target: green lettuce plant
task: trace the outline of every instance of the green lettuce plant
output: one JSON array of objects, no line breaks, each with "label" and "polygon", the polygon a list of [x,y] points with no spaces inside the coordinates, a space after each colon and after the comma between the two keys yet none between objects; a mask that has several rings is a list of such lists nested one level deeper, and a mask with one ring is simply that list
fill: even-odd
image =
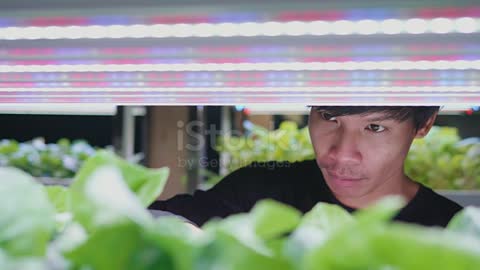
[{"label": "green lettuce plant", "polygon": [[242,270],[247,269],[273,269],[296,270],[323,269],[327,270],[382,269],[414,270],[435,269],[475,270],[480,268],[480,209],[471,207],[461,212],[452,220],[447,229],[425,227],[394,222],[390,220],[403,205],[403,201],[395,197],[387,198],[367,209],[351,214],[339,206],[320,203],[305,215],[291,207],[272,200],[262,200],[248,213],[233,215],[224,219],[213,219],[203,226],[200,233],[191,230],[188,225],[174,217],[154,219],[145,208],[161,193],[168,174],[168,168],[151,170],[128,163],[108,152],[100,152],[87,161],[76,176],[73,184],[70,188],[44,187],[35,182],[33,178],[20,170],[9,168],[0,168],[0,198],[3,214],[0,219],[0,269],[12,270],[25,269],[31,270],[66,269],[91,270],[210,269]]}]

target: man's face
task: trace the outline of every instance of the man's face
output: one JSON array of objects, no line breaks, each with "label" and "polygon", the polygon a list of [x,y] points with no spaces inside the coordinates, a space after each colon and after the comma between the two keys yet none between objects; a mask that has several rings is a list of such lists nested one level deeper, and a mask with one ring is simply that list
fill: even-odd
[{"label": "man's face", "polygon": [[391,119],[385,119],[385,113],[362,114],[333,117],[328,113],[312,108],[309,120],[309,129],[316,156],[316,160],[325,178],[327,184],[337,198],[364,198],[383,185],[388,185],[395,181],[404,180],[403,164],[412,142],[416,134],[412,119],[401,122]]}]

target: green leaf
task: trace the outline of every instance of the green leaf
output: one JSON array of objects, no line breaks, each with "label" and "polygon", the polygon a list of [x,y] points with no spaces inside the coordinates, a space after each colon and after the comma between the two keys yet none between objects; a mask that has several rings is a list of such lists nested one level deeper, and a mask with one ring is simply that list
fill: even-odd
[{"label": "green leaf", "polygon": [[44,187],[51,203],[55,208],[57,213],[60,213],[69,212],[71,208],[71,200],[70,196],[69,189],[63,186],[55,185],[53,186],[46,186]]},{"label": "green leaf", "polygon": [[5,270],[49,270],[46,263],[43,259],[36,257],[18,258],[9,256],[0,249],[0,269]]},{"label": "green leaf", "polygon": [[130,163],[116,156],[112,153],[107,151],[98,151],[95,155],[89,158],[84,164],[75,177],[73,186],[82,185],[100,166],[110,165],[119,168],[123,179],[130,189],[135,193],[142,204],[145,207],[151,204],[162,192],[167,180],[169,172],[169,168],[152,169],[148,169],[142,166]]},{"label": "green leaf", "polygon": [[318,203],[314,208],[304,215],[300,224],[299,229],[306,227],[314,227],[325,232],[329,233],[334,231],[341,227],[354,222],[353,216],[343,208],[337,205],[324,203]]},{"label": "green leaf", "polygon": [[[377,206],[375,210],[368,210],[364,212],[375,213],[372,217],[381,217],[368,222],[364,220],[354,223],[337,231],[327,239],[325,243],[308,253],[304,260],[305,269],[410,269],[414,270],[429,269],[477,269],[480,264],[480,241],[459,234],[453,233],[436,228],[427,228],[414,225],[398,223],[386,223],[385,219],[388,215],[380,214],[379,209],[384,208],[388,214],[388,208],[394,210],[385,204],[381,207]],[[368,216],[364,215],[362,219]]]},{"label": "green leaf", "polygon": [[365,209],[360,210],[355,213],[356,218],[359,222],[366,223],[380,223],[390,221],[401,209],[405,205],[405,201],[402,197],[398,196],[389,196],[382,199],[377,202],[373,205]]},{"label": "green leaf", "polygon": [[150,224],[152,218],[136,196],[131,191],[122,177],[120,170],[112,165],[102,164],[84,178],[80,178],[71,186],[72,206],[74,218],[89,231],[95,230],[96,228],[124,221],[126,219],[133,221],[139,224]]},{"label": "green leaf", "polygon": [[346,226],[353,224],[355,220],[353,216],[340,206],[326,203],[318,203],[314,208],[304,215],[300,224],[287,241],[285,248],[286,255],[295,263],[298,264],[302,261],[302,257],[306,255],[312,249],[322,245],[332,234]]},{"label": "green leaf", "polygon": [[54,209],[41,185],[37,184],[33,178],[27,174],[17,169],[11,168],[0,168],[0,197],[3,201],[0,205],[0,248],[6,251],[8,255],[15,256],[40,256],[44,255],[47,244],[51,237],[55,227],[54,216]]},{"label": "green leaf", "polygon": [[200,251],[199,255],[195,261],[196,269],[283,269],[290,269],[291,267],[287,259],[280,254],[278,245],[283,243],[277,241],[278,237],[284,237],[284,234],[295,228],[299,221],[300,215],[298,211],[292,208],[270,200],[266,200],[258,203],[249,214],[237,214],[220,221],[211,221],[202,227],[211,240]]},{"label": "green leaf", "polygon": [[143,228],[137,224],[130,222],[116,224],[101,228],[93,233],[87,241],[72,251],[67,253],[66,256],[73,264],[73,269],[118,270],[125,270],[174,269],[174,265],[171,257],[162,250],[158,248],[146,238],[143,233]]},{"label": "green leaf", "polygon": [[173,217],[165,217],[157,220],[153,226],[145,231],[145,237],[149,239],[156,247],[170,256],[175,269],[182,270],[188,270],[193,269],[193,263],[195,256],[200,248],[202,243],[201,234],[199,235],[195,233],[182,221]]},{"label": "green leaf", "polygon": [[476,238],[480,241],[480,208],[471,206],[465,208],[461,211],[455,215],[449,223],[447,227],[449,230],[461,233],[470,235]]},{"label": "green leaf", "polygon": [[265,239],[269,239],[291,231],[299,224],[301,217],[301,213],[297,210],[291,207],[272,200],[269,199],[258,202],[252,210],[250,215],[253,220],[256,234],[258,236]]}]

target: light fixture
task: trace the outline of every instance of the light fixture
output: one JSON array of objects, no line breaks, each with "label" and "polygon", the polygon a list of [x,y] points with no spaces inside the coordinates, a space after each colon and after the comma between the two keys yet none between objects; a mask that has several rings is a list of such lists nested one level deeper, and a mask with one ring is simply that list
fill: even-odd
[{"label": "light fixture", "polygon": [[84,93],[88,96],[88,92],[114,92],[135,93],[142,92],[161,93],[180,93],[185,92],[220,93],[218,92],[227,93],[231,92],[246,93],[264,92],[275,93],[280,93],[285,92],[292,93],[297,92],[300,94],[317,94],[328,93],[332,94],[353,93],[386,93],[423,94],[436,93],[448,94],[463,93],[468,93],[474,95],[480,95],[480,86],[431,86],[425,87],[403,86],[375,87],[366,86],[364,87],[352,86],[354,87],[220,87],[216,88],[208,87],[167,87],[163,88],[147,87],[138,88],[132,87],[112,87],[86,88],[80,87],[76,88],[72,87],[52,88],[0,88],[0,92],[9,92],[13,93],[30,92],[34,91],[39,93],[44,92],[59,92]]},{"label": "light fixture", "polygon": [[366,61],[356,62],[352,61],[340,62],[286,62],[264,63],[209,63],[203,64],[199,63],[189,64],[91,64],[65,65],[0,65],[0,73],[19,72],[137,72],[160,71],[270,71],[290,71],[313,70],[449,70],[447,69],[460,70],[471,69],[480,70],[480,60],[464,60],[448,61],[440,60],[438,61]]},{"label": "light fixture", "polygon": [[443,34],[456,32],[461,33],[472,33],[480,31],[478,18],[464,17],[463,18],[451,19],[442,18],[426,19],[413,18],[408,20],[387,19],[378,21],[370,20],[351,21],[347,20],[331,21],[320,21],[302,22],[298,21],[282,22],[255,22],[233,23],[165,24],[143,25],[120,25],[60,26],[36,27],[6,27],[0,28],[0,40],[10,40],[61,39],[80,39],[131,38],[162,38],[211,37],[225,37],[284,36],[317,35],[344,35],[359,34],[363,35],[382,34],[421,34],[426,33]]}]

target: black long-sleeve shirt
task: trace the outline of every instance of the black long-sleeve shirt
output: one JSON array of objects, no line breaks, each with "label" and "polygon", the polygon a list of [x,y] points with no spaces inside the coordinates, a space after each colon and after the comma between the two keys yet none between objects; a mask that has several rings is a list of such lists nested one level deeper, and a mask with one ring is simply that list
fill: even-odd
[{"label": "black long-sleeve shirt", "polygon": [[[157,201],[151,205],[149,209],[163,210],[182,216],[200,226],[213,217],[224,217],[237,213],[248,212],[258,200],[269,198],[292,206],[304,213],[310,211],[317,202],[325,202],[339,205],[351,212],[356,211],[337,200],[327,185],[319,168],[314,160],[293,163],[285,162],[256,162],[235,171],[228,175],[219,183],[208,191],[198,190],[193,195],[183,194],[164,201]],[[446,226],[450,219],[463,208],[456,203],[436,193],[421,184],[418,192],[410,202],[395,216],[394,220],[430,226]]]}]

